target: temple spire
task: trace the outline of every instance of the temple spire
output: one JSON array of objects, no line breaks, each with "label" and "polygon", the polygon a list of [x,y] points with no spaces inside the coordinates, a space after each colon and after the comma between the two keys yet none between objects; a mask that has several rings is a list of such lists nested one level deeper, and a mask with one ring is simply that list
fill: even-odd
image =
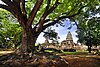
[{"label": "temple spire", "polygon": [[67,41],[73,41],[72,35],[70,31],[69,31],[66,38]]}]

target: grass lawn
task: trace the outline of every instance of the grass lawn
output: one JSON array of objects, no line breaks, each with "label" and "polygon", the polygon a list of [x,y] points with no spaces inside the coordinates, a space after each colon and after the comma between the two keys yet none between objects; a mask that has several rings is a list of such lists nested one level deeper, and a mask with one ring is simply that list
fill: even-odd
[{"label": "grass lawn", "polygon": [[59,53],[57,54],[61,54],[72,55],[88,55],[88,52],[84,51],[86,52],[75,51],[77,52],[69,52],[61,51],[61,53],[57,52],[58,51],[49,50],[45,50],[45,52],[57,53],[56,54]]},{"label": "grass lawn", "polygon": [[88,55],[88,52],[63,52],[63,54],[72,55]]}]

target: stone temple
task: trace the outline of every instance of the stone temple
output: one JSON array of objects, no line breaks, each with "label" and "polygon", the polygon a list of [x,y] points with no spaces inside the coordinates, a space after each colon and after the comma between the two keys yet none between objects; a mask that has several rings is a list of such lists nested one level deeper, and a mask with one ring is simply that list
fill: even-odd
[{"label": "stone temple", "polygon": [[[45,38],[46,39],[44,43],[43,42],[43,47],[48,48],[63,49],[75,48],[74,47],[75,45],[74,44],[71,32],[70,31],[67,33],[66,40],[64,40],[59,44],[53,43],[49,43],[49,41]],[[59,45],[59,46],[58,47],[58,45]]]},{"label": "stone temple", "polygon": [[63,40],[61,43],[61,45],[62,49],[69,48],[74,48],[75,45],[74,44],[71,32],[69,31],[67,35],[66,40]]}]

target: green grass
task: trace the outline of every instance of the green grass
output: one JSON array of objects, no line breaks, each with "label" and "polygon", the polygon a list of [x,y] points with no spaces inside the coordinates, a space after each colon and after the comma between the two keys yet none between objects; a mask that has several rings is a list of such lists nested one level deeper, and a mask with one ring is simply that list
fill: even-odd
[{"label": "green grass", "polygon": [[63,52],[63,54],[72,55],[88,55],[88,52]]},{"label": "green grass", "polygon": [[55,52],[52,50],[45,50],[45,52]]},{"label": "green grass", "polygon": [[[75,52],[68,52],[60,51],[63,52],[58,54],[60,54],[73,55],[88,55],[88,52],[79,52],[81,51]],[[52,52],[56,53],[56,51],[50,50],[45,50],[45,52]]]}]

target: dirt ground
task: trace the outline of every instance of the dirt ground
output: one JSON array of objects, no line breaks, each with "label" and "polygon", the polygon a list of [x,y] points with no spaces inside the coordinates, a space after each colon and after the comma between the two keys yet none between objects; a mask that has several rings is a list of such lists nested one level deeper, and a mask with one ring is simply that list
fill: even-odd
[{"label": "dirt ground", "polygon": [[69,64],[69,67],[100,67],[100,56],[94,55],[67,55],[65,56],[60,56],[63,58],[67,60]]},{"label": "dirt ground", "polygon": [[[66,60],[67,60],[68,64],[68,67],[100,67],[100,56],[96,55],[60,55],[60,57]],[[14,52],[12,51],[0,51],[0,55],[3,55],[8,54]],[[51,67],[56,67],[54,66],[48,66]],[[61,67],[67,67],[65,66],[60,66]],[[44,67],[46,66],[41,66]],[[31,62],[33,62],[32,60]],[[1,67],[1,66],[0,65],[0,67]],[[28,66],[27,65],[27,67],[28,67]],[[30,66],[29,65],[29,67],[30,67]],[[59,67],[59,66],[58,66],[58,67]]]}]

